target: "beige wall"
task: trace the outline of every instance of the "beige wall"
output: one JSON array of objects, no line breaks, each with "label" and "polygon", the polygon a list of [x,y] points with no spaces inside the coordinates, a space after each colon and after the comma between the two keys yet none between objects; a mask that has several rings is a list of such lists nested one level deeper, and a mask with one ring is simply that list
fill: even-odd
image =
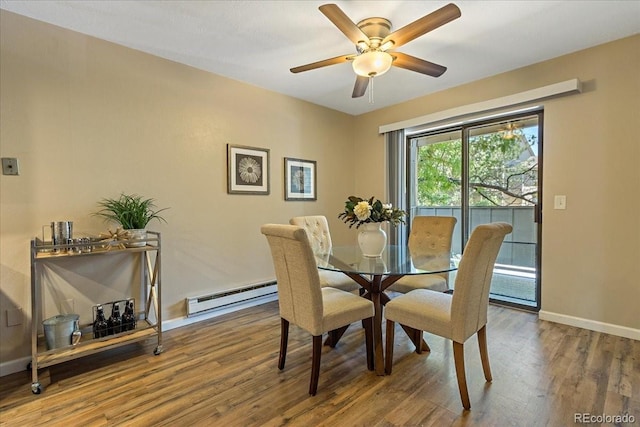
[{"label": "beige wall", "polygon": [[[357,117],[355,153],[373,170],[384,171],[384,138],[376,133],[379,126],[496,98],[575,78],[580,79],[584,85],[583,93],[544,101],[544,149],[542,264],[542,312],[556,314],[568,321],[573,317],[584,319],[593,325],[601,323],[635,329],[635,337],[640,329],[640,244],[640,199],[637,195],[640,187],[640,139],[636,125],[640,118],[640,35],[628,38],[481,80]],[[384,176],[381,172],[355,176],[356,192],[364,194],[381,194],[385,187]],[[553,197],[560,194],[567,196],[567,210],[553,210]]]},{"label": "beige wall", "polygon": [[[163,296],[165,320],[185,315],[184,298],[241,286],[275,278],[266,240],[258,231],[261,224],[269,222],[286,223],[293,215],[326,214],[338,242],[352,237],[337,217],[347,195],[353,191],[353,173],[350,166],[353,117],[189,67],[2,11],[1,16],[1,156],[19,158],[20,176],[1,176],[1,207],[0,358],[5,361],[30,354],[28,325],[6,327],[5,310],[16,306],[30,312],[29,240],[40,233],[42,225],[54,220],[73,220],[77,234],[102,232],[109,226],[93,215],[101,198],[118,195],[122,190],[155,198],[159,206],[170,207],[164,216],[169,224],[152,224],[151,229],[163,232]],[[271,149],[271,192],[270,196],[227,195],[227,143]],[[283,190],[283,157],[317,160],[318,202],[285,202]]]},{"label": "beige wall", "polygon": [[[30,354],[28,324],[6,328],[5,309],[15,307],[30,311],[28,242],[49,220],[74,220],[78,232],[100,232],[108,227],[92,215],[99,199],[126,191],[155,198],[160,206],[172,208],[164,215],[168,222],[150,227],[163,233],[163,292],[165,320],[184,316],[184,297],[241,286],[274,277],[266,243],[258,226],[267,222],[286,222],[294,215],[323,214],[328,217],[335,242],[351,242],[355,233],[336,219],[348,194],[384,195],[384,145],[377,126],[578,77],[587,84],[584,94],[545,102],[545,137],[543,269],[543,310],[640,330],[636,304],[640,297],[640,254],[638,249],[640,200],[634,196],[640,183],[638,138],[634,132],[639,110],[639,37],[630,38],[446,91],[362,116],[354,117],[2,11],[0,26],[0,156],[20,158],[20,177],[1,176],[0,239],[0,362],[5,362]],[[271,149],[271,196],[227,195],[226,188],[226,147],[228,143]],[[285,155],[318,161],[318,202],[284,202],[281,164]],[[566,194],[568,209],[562,212],[549,209],[554,194]]]}]

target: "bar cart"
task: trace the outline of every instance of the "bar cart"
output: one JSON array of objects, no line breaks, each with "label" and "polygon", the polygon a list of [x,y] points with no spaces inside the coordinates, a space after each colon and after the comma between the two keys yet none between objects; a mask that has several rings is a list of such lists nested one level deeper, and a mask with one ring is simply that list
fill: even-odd
[{"label": "bar cart", "polygon": [[[32,346],[30,367],[32,374],[31,391],[35,394],[39,394],[44,390],[38,379],[38,369],[43,368],[124,345],[153,338],[158,340],[153,354],[158,355],[163,351],[162,340],[161,303],[161,233],[148,231],[145,240],[136,239],[101,242],[84,238],[82,243],[54,244],[36,238],[31,241],[30,255],[31,267],[31,314]],[[140,254],[140,273],[142,297],[146,301],[143,311],[135,311],[136,325],[134,329],[99,338],[83,333],[79,343],[47,350],[38,319],[43,310],[42,291],[42,276],[37,267],[47,263],[55,263],[62,259],[70,257],[78,258],[78,262],[89,263],[97,258],[121,253]],[[150,317],[152,307],[155,319]],[[85,325],[83,329],[92,327]]]}]

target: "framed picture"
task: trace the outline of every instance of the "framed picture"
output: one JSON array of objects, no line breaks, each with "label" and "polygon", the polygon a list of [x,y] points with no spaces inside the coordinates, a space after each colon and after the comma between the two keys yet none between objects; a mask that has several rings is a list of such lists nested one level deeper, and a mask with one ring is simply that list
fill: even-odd
[{"label": "framed picture", "polygon": [[270,150],[266,149],[231,145],[227,145],[228,151],[227,155],[228,161],[228,194],[243,194],[266,195],[270,194],[270,179],[269,158]]},{"label": "framed picture", "polygon": [[284,178],[285,186],[285,200],[290,201],[317,201],[316,161],[288,158],[284,158],[284,162],[285,174]]}]

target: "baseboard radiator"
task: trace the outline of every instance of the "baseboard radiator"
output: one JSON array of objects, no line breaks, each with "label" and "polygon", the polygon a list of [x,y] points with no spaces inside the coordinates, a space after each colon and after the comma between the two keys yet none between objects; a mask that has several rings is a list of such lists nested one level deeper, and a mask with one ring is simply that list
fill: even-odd
[{"label": "baseboard radiator", "polygon": [[259,298],[277,294],[277,286],[275,281],[272,281],[212,294],[195,297],[186,298],[187,312],[187,316],[191,317],[207,313],[220,308],[247,302]]}]

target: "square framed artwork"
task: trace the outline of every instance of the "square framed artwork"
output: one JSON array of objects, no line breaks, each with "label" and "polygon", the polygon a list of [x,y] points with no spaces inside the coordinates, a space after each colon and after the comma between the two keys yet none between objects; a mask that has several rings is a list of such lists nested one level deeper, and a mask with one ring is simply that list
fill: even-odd
[{"label": "square framed artwork", "polygon": [[316,161],[291,158],[284,158],[284,164],[285,172],[284,176],[285,188],[285,200],[290,201],[313,201],[317,200],[317,180]]},{"label": "square framed artwork", "polygon": [[228,172],[228,194],[241,194],[268,195],[270,192],[270,172],[269,163],[270,149],[241,146],[227,144]]}]

